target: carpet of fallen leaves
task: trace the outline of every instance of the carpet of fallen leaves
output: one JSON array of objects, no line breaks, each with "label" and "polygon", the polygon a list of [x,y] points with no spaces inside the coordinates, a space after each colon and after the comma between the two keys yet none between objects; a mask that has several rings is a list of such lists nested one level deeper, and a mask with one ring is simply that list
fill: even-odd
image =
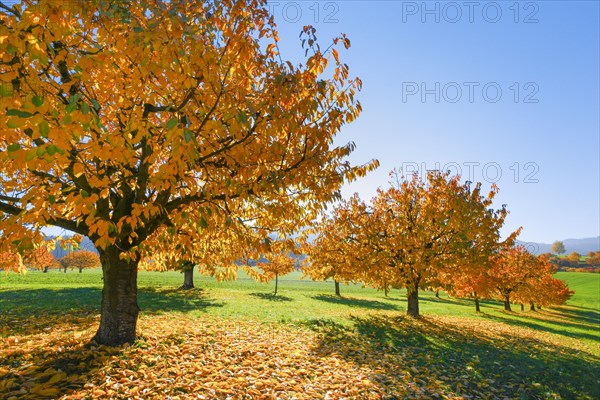
[{"label": "carpet of fallen leaves", "polygon": [[214,317],[198,319],[181,314],[147,315],[140,318],[138,328],[140,339],[134,344],[114,349],[87,344],[99,322],[97,314],[82,311],[66,315],[51,315],[23,318],[15,314],[0,316],[0,399],[87,399],[91,398],[170,399],[320,399],[483,398],[496,399],[529,398],[598,398],[599,351],[575,340],[565,344],[563,336],[481,319],[427,316],[417,320],[383,312],[364,317],[350,317],[353,325],[318,319],[303,323],[289,324],[225,320]]}]

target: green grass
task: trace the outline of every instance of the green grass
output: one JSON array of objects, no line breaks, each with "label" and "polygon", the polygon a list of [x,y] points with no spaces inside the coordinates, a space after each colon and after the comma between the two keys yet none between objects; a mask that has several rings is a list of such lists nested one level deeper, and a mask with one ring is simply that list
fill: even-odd
[{"label": "green grass", "polygon": [[[196,315],[211,314],[233,318],[275,321],[302,321],[317,318],[342,318],[342,322],[348,322],[346,316],[350,313],[361,313],[376,310],[402,313],[406,312],[406,300],[404,291],[392,291],[387,298],[383,292],[357,285],[341,285],[342,299],[334,296],[333,282],[316,282],[303,278],[298,272],[279,278],[279,294],[272,297],[274,282],[267,285],[255,282],[242,272],[236,281],[218,282],[209,277],[195,276],[196,289],[191,291],[177,290],[184,280],[179,272],[151,272],[141,271],[138,278],[140,308],[144,312],[157,313],[184,312]],[[64,312],[74,308],[85,308],[91,310],[99,310],[102,282],[101,271],[96,269],[81,273],[73,272],[64,273],[53,271],[48,273],[32,272],[25,275],[0,275],[0,311],[11,310],[11,304],[18,304],[19,309],[34,313]],[[473,311],[469,300],[450,299],[444,296],[438,300],[432,293],[423,292],[421,296],[421,310],[423,314],[472,315]],[[483,302],[483,310],[496,309],[496,304]]]},{"label": "green grass", "polygon": [[[179,314],[187,317],[252,321],[310,328],[320,334],[322,351],[335,347],[338,354],[355,364],[379,354],[380,360],[390,356],[397,363],[406,363],[427,375],[432,386],[447,388],[448,393],[459,393],[468,383],[459,383],[459,379],[474,379],[479,383],[466,392],[476,395],[484,384],[494,389],[493,396],[513,398],[549,398],[554,393],[565,398],[600,398],[598,377],[600,370],[600,274],[562,272],[556,275],[567,282],[576,293],[565,306],[534,312],[522,312],[516,304],[511,312],[505,312],[498,301],[482,301],[482,313],[476,313],[471,300],[450,298],[443,293],[439,299],[429,292],[420,293],[420,306],[423,319],[415,321],[404,317],[407,305],[404,291],[392,291],[388,297],[379,291],[357,285],[342,285],[342,299],[334,296],[333,282],[315,282],[301,278],[298,272],[280,278],[278,296],[272,296],[274,284],[265,285],[255,282],[242,273],[234,282],[216,282],[213,278],[195,276],[196,289],[188,291],[179,290],[184,278],[177,272],[142,272],[138,274],[139,303],[143,315]],[[19,319],[45,315],[97,314],[101,298],[102,276],[99,270],[63,273],[54,270],[48,273],[32,272],[25,275],[0,275],[0,323],[4,317],[10,327],[9,332],[0,330],[0,335],[19,333]],[[381,374],[394,376],[393,363],[391,369]],[[382,368],[378,361],[371,368]],[[453,371],[449,379],[445,371]],[[507,381],[499,386],[498,381]]]},{"label": "green grass", "polygon": [[[333,282],[315,282],[302,278],[300,273],[293,273],[280,278],[278,296],[272,296],[274,283],[268,285],[257,283],[241,272],[236,281],[218,282],[209,277],[195,276],[196,289],[189,291],[177,290],[183,280],[181,272],[151,272],[141,271],[138,278],[140,307],[143,313],[161,313],[182,312],[193,316],[212,315],[233,319],[302,323],[311,320],[331,319],[347,325],[352,324],[350,316],[361,316],[376,312],[404,314],[407,306],[405,292],[394,290],[386,297],[383,292],[357,285],[342,285],[342,299],[334,296]],[[438,299],[430,292],[420,292],[420,306],[422,315],[444,315],[494,320],[512,325],[525,326],[582,340],[591,345],[597,345],[600,336],[598,329],[600,322],[600,274],[563,272],[556,275],[567,282],[575,294],[564,307],[546,311],[542,314],[528,311],[522,313],[518,305],[513,306],[514,313],[503,313],[500,303],[493,301],[482,301],[482,313],[475,314],[472,301],[465,299],[454,299],[442,294]],[[52,271],[48,273],[33,272],[23,275],[0,275],[0,313],[19,311],[33,314],[54,313],[64,313],[74,309],[98,311],[101,297],[102,278],[100,269],[80,273]]]},{"label": "green grass", "polygon": [[596,310],[600,310],[600,274],[596,273],[581,273],[559,272],[554,276],[560,279],[564,280],[568,285],[570,289],[576,291],[572,298],[568,302],[568,304],[581,307],[588,307]]}]

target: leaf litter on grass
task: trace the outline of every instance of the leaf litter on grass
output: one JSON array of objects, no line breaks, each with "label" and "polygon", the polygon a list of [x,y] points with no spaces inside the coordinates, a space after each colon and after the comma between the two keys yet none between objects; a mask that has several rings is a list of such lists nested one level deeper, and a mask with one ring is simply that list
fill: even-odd
[{"label": "leaf litter on grass", "polygon": [[384,312],[351,318],[353,325],[343,325],[327,319],[289,325],[274,323],[228,320],[211,316],[200,319],[177,313],[141,316],[138,327],[139,339],[135,344],[114,348],[86,344],[94,333],[99,316],[83,313],[66,316],[51,315],[22,319],[13,334],[5,328],[10,319],[12,328],[19,321],[16,315],[0,317],[0,397],[8,399],[82,399],[86,398],[177,399],[315,399],[490,398],[596,398],[597,394],[592,377],[598,376],[599,354],[592,354],[587,347],[571,343],[565,348],[560,336],[507,325],[493,321],[438,316],[411,319]]}]

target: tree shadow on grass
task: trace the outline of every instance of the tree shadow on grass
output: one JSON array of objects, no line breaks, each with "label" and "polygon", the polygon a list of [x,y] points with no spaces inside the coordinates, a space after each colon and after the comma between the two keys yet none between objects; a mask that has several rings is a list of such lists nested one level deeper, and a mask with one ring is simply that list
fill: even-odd
[{"label": "tree shadow on grass", "polygon": [[76,344],[71,343],[61,347],[59,352],[42,345],[38,346],[33,350],[29,349],[20,354],[16,351],[4,358],[0,357],[0,370],[8,371],[0,375],[0,381],[11,384],[4,386],[0,392],[0,397],[5,398],[59,398],[72,393],[83,388],[93,371],[105,365],[108,361],[109,356],[120,352],[120,348],[108,348],[104,346],[96,346]]},{"label": "tree shadow on grass", "polygon": [[[526,311],[518,314],[521,317],[537,322],[552,324],[556,326],[560,329],[564,327],[568,327],[578,329],[595,331],[599,331],[598,339],[600,340],[600,321],[596,322],[587,322],[574,317],[570,314],[564,313],[559,309],[546,309],[533,311],[526,308]],[[501,311],[502,313],[506,313],[506,311]]]},{"label": "tree shadow on grass", "polygon": [[475,328],[424,317],[416,319],[407,317],[371,316],[365,318],[353,317],[354,326],[349,328],[329,320],[310,324],[310,328],[320,333],[320,340],[313,352],[316,356],[335,356],[376,371],[368,378],[376,383],[387,399],[448,397],[495,398],[548,398],[553,392],[565,398],[600,398],[600,387],[598,380],[600,369],[600,358],[559,344],[554,345],[529,337],[495,332],[495,328]]},{"label": "tree shadow on grass", "polygon": [[275,295],[272,293],[268,293],[256,292],[254,293],[250,293],[250,296],[256,297],[261,299],[270,301],[275,302],[289,302],[293,301],[293,299],[289,297],[279,295]]},{"label": "tree shadow on grass", "polygon": [[580,322],[589,325],[600,326],[600,311],[591,309],[585,307],[571,306],[568,305],[566,306],[551,310],[546,310],[547,312],[556,313],[563,317],[567,316],[566,317]]},{"label": "tree shadow on grass", "polygon": [[[564,321],[537,320],[536,315],[531,315],[512,313],[519,318],[517,319],[508,318],[505,311],[498,311],[500,312],[486,313],[479,314],[483,317],[517,327],[524,326],[532,329],[570,337],[577,339],[588,339],[600,342],[600,336],[598,333],[594,334],[583,332],[571,332],[564,329],[567,326],[575,329],[598,331],[598,325],[581,325],[583,324],[569,322],[567,317]],[[552,324],[552,326],[548,326],[548,324]],[[545,323],[546,325],[542,324],[541,322]]]},{"label": "tree shadow on grass", "polygon": [[172,312],[182,312],[203,311],[209,307],[222,307],[224,303],[218,302],[208,297],[204,290],[200,289],[184,290],[170,288],[166,289],[147,287],[138,289],[138,303],[142,311],[154,314],[160,314]]},{"label": "tree shadow on grass", "polygon": [[[79,322],[99,314],[101,299],[101,289],[92,287],[82,288],[40,289],[6,290],[0,291],[0,337],[15,335],[30,335],[50,330],[57,326],[72,322]],[[219,303],[210,298],[201,290],[188,291],[148,288],[138,288],[138,303],[143,313],[158,314],[173,312],[185,312],[202,311],[210,307],[222,307],[224,303]]]},{"label": "tree shadow on grass", "polygon": [[398,306],[375,300],[370,300],[348,297],[341,297],[330,295],[316,295],[310,297],[313,299],[330,303],[345,305],[351,307],[355,307],[372,309],[387,310],[401,310]]},{"label": "tree shadow on grass", "polygon": [[474,309],[474,301],[469,299],[455,298],[440,297],[430,296],[420,296],[419,301],[436,303],[443,304],[466,305],[472,305]]}]

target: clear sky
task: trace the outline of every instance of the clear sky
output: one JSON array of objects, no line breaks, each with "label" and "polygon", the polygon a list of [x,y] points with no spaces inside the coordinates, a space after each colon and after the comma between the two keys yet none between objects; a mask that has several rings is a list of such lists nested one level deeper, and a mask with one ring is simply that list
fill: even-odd
[{"label": "clear sky", "polygon": [[357,191],[365,199],[371,198],[377,187],[387,185],[389,171],[396,167],[419,171],[438,168],[462,172],[463,178],[488,184],[495,182],[500,188],[496,206],[506,203],[511,213],[507,220],[505,234],[520,226],[524,228],[521,239],[525,241],[550,242],[560,239],[596,236],[600,235],[600,174],[599,1],[480,2],[476,1],[441,2],[433,1],[273,1],[269,3],[280,31],[282,58],[299,61],[302,54],[298,36],[303,25],[310,24],[316,27],[318,40],[324,44],[343,31],[350,37],[353,46],[342,54],[352,73],[362,78],[365,87],[359,97],[364,111],[357,121],[344,128],[339,141],[354,141],[358,147],[351,160],[359,164],[376,157],[381,163],[379,170],[344,188],[345,196]]}]

